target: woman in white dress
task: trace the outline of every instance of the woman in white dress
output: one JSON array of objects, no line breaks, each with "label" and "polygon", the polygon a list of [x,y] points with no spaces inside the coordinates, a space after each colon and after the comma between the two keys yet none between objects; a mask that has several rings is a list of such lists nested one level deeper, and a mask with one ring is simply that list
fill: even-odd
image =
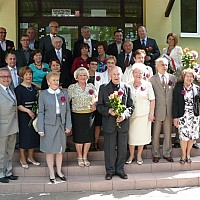
[{"label": "woman in white dress", "polygon": [[154,92],[151,83],[142,79],[143,77],[143,69],[137,66],[137,67],[133,68],[133,73],[134,81],[129,83],[130,84],[135,105],[135,109],[131,117],[130,116],[129,136],[128,143],[129,145],[130,155],[127,161],[126,160],[126,164],[131,164],[134,159],[134,156],[135,146],[138,146],[137,159],[137,164],[141,165],[143,162],[142,157],[142,153],[144,145],[149,144],[151,141],[151,124],[154,119],[154,118],[155,97]]},{"label": "woman in white dress", "polygon": [[178,38],[176,34],[174,33],[169,33],[167,36],[166,42],[168,45],[168,47],[164,48],[163,47],[162,57],[166,57],[167,58],[170,65],[169,69],[171,69],[171,72],[168,73],[174,74],[174,72],[177,77],[181,76],[180,75],[182,70],[181,68],[182,64],[182,56],[183,52],[181,47],[177,45],[178,43]]}]

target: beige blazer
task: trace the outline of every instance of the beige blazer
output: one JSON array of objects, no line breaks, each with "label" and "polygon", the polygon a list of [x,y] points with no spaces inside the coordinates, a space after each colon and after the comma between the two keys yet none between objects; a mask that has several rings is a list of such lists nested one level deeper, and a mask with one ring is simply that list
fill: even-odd
[{"label": "beige blazer", "polygon": [[[3,137],[17,133],[19,131],[18,126],[18,120],[17,107],[17,103],[15,99],[15,103],[13,100],[4,89],[0,86],[0,137]],[[14,96],[14,91],[13,94]]]},{"label": "beige blazer", "polygon": [[152,83],[153,91],[154,89],[155,99],[155,120],[160,121],[164,121],[166,117],[172,118],[172,103],[173,89],[175,85],[176,81],[176,77],[173,75],[169,74],[169,79],[167,84],[166,85],[166,93],[165,93],[163,88],[158,74],[156,74],[150,78],[150,82]]}]

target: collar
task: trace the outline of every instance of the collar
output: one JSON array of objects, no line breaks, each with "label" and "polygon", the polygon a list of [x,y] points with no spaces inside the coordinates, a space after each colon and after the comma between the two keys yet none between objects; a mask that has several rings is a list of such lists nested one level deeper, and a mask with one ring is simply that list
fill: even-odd
[{"label": "collar", "polygon": [[128,53],[129,57],[130,59],[132,55],[132,52],[126,53],[125,51],[125,57],[126,57]]},{"label": "collar", "polygon": [[54,90],[49,87],[47,90],[50,94],[59,94],[61,92],[59,88],[55,90]]},{"label": "collar", "polygon": [[147,37],[146,37],[143,39],[140,38],[140,42],[142,43],[144,39],[145,43],[147,41]]},{"label": "collar", "polygon": [[50,33],[50,37],[51,39],[56,36],[58,35],[56,34],[54,34],[54,35]]},{"label": "collar", "polygon": [[89,39],[85,39],[84,37],[84,43],[87,42],[91,42],[91,41],[90,37]]},{"label": "collar", "polygon": [[[7,87],[6,87],[1,84],[0,85],[6,92]],[[8,88],[9,88],[9,87],[8,86]]]},{"label": "collar", "polygon": [[55,49],[55,52],[58,53],[58,50],[61,54],[62,52],[62,48],[58,49],[60,50]]},{"label": "collar", "polygon": [[7,65],[7,66],[10,71],[14,69],[15,70],[17,70],[16,65],[15,67],[11,67]]},{"label": "collar", "polygon": [[[164,75],[165,78],[168,79],[169,79],[169,74],[166,72]],[[161,79],[163,75],[158,72],[159,78]]]}]

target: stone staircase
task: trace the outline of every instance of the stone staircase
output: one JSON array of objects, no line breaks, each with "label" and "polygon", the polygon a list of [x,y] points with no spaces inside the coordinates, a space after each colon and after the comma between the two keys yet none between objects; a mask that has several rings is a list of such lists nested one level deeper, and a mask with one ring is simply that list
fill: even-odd
[{"label": "stone staircase", "polygon": [[[13,160],[14,170],[14,175],[18,175],[19,179],[15,181],[11,181],[7,184],[0,183],[0,191],[2,194],[7,193],[35,193],[71,191],[82,191],[89,190],[98,191],[117,190],[140,189],[157,188],[172,187],[195,186],[200,185],[200,149],[192,149],[192,163],[190,164],[181,165],[179,162],[181,151],[180,149],[173,149],[172,156],[174,158],[174,162],[170,163],[161,158],[159,163],[153,163],[151,159],[151,145],[148,145],[146,149],[144,149],[143,155],[144,165],[137,165],[136,162],[129,165],[125,165],[125,172],[129,175],[127,180],[120,179],[118,176],[114,176],[112,180],[110,181],[105,180],[104,153],[103,151],[90,151],[88,159],[92,162],[90,167],[77,167],[76,153],[71,151],[64,153],[63,166],[63,172],[67,178],[67,182],[61,182],[58,178],[56,184],[52,184],[49,182],[48,169],[45,160],[45,154],[38,151],[35,154],[36,159],[41,162],[41,166],[34,166],[30,164],[28,169],[23,169],[19,162],[19,150],[15,150]],[[73,146],[71,142],[69,145],[72,151]]]}]

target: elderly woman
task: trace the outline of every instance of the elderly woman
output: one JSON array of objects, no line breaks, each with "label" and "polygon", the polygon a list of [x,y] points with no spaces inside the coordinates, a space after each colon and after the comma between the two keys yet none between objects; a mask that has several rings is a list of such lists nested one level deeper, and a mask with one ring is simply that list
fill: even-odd
[{"label": "elderly woman", "polygon": [[[61,67],[60,62],[59,60],[54,60],[50,61],[49,65],[52,72],[60,72]],[[48,85],[46,77],[46,74],[43,78],[41,86],[41,90],[43,90],[48,89]],[[59,82],[60,84],[60,81]]]},{"label": "elderly woman", "polygon": [[74,61],[72,65],[71,72],[71,74],[74,74],[75,70],[79,68],[80,67],[86,67],[84,68],[88,69],[88,65],[89,59],[88,53],[90,48],[88,44],[86,43],[82,43],[80,47],[81,52],[81,56],[74,59]]},{"label": "elderly woman", "polygon": [[129,83],[131,87],[132,91],[133,98],[135,103],[135,109],[131,117],[130,116],[129,136],[128,143],[129,145],[130,155],[127,161],[126,160],[126,164],[131,164],[132,162],[135,158],[134,156],[135,146],[138,146],[137,159],[137,164],[139,165],[143,164],[142,155],[142,153],[144,145],[149,144],[151,141],[151,123],[153,122],[154,118],[155,97],[153,89],[151,83],[142,79],[143,77],[143,68],[139,66],[139,64],[133,68],[133,73],[134,81]]},{"label": "elderly woman", "polygon": [[97,72],[102,72],[106,71],[107,68],[106,63],[106,58],[109,56],[104,52],[106,51],[106,47],[104,43],[103,42],[99,42],[97,46],[98,55],[97,60],[98,58],[98,63]]},{"label": "elderly woman", "polygon": [[90,166],[90,163],[87,158],[88,156],[88,152],[91,144],[94,140],[94,116],[93,111],[97,110],[96,109],[97,93],[94,85],[90,83],[87,83],[89,76],[88,70],[83,67],[80,67],[75,71],[74,76],[75,80],[77,80],[77,83],[69,86],[68,91],[70,97],[72,102],[72,118],[73,136],[73,140],[75,144],[76,149],[78,158],[77,157],[78,162],[78,166],[82,167],[85,166]]},{"label": "elderly woman", "polygon": [[56,158],[56,170],[57,168],[56,176],[60,178],[62,181],[66,181],[66,177],[64,175],[61,170],[62,166],[62,160],[64,151],[65,153],[66,143],[66,134],[69,134],[71,130],[71,119],[70,108],[68,100],[68,96],[67,92],[59,89],[59,83],[60,73],[56,72],[49,72],[46,77],[48,82],[49,88],[40,93],[39,98],[38,124],[38,133],[41,137],[40,138],[40,151],[45,152],[46,154],[46,159],[49,171],[50,179],[51,184],[56,182],[54,170],[54,154]]},{"label": "elderly woman", "polygon": [[181,71],[182,58],[182,54],[183,52],[181,47],[177,45],[178,43],[178,38],[176,34],[174,33],[169,33],[167,36],[166,42],[168,45],[168,47],[164,48],[163,49],[162,56],[167,58],[170,65],[170,67],[168,69],[169,73],[173,73],[172,74],[176,72],[176,75],[179,76]]},{"label": "elderly woman", "polygon": [[174,89],[173,94],[172,114],[173,114],[174,125],[178,128],[179,132],[179,136],[181,147],[182,153],[180,161],[181,164],[185,164],[185,162],[191,163],[191,154],[190,156],[192,146],[195,140],[199,138],[199,129],[200,123],[199,110],[200,90],[199,86],[198,86],[194,84],[193,83],[195,76],[195,71],[189,68],[188,69],[184,69],[182,72],[182,82],[177,83]]},{"label": "elderly woman", "polygon": [[28,66],[32,69],[33,73],[33,84],[37,86],[40,90],[42,82],[44,76],[50,71],[49,66],[47,63],[43,63],[42,60],[42,54],[40,50],[33,50],[31,54],[31,57],[34,61],[35,62],[31,64]]},{"label": "elderly woman", "polygon": [[[27,161],[32,164],[37,166],[41,164],[35,160],[34,155],[34,148],[40,147],[39,146],[39,136],[35,131],[31,123],[31,119],[35,119],[35,114],[32,110],[33,107],[37,100],[37,95],[38,91],[37,91],[35,86],[32,84],[32,76],[33,72],[32,71],[28,66],[25,66],[21,68],[19,72],[19,76],[23,79],[22,83],[16,87],[15,91],[17,99],[17,103],[19,112],[18,111],[19,119],[19,138],[20,158],[20,162],[23,168],[29,168]],[[26,158],[25,154],[25,150],[28,150],[28,157]]]}]

